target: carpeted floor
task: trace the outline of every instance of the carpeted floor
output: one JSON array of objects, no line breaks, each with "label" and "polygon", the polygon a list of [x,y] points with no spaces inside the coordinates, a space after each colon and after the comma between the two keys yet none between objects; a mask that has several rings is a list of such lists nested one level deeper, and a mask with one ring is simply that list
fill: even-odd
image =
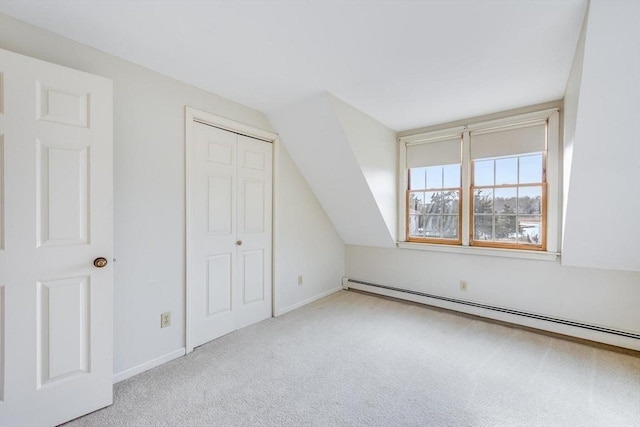
[{"label": "carpeted floor", "polygon": [[620,426],[640,426],[640,358],[428,308],[353,292],[342,291],[282,316],[268,320],[228,335],[196,349],[193,353],[115,385],[114,405],[71,422],[68,426],[461,426]]}]

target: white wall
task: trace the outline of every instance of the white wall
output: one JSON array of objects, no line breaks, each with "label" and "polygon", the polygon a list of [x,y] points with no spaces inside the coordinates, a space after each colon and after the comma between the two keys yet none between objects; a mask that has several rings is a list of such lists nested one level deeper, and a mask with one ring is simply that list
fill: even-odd
[{"label": "white wall", "polygon": [[[562,263],[402,249],[389,249],[347,245],[346,276],[353,278],[436,295],[456,298],[626,331],[640,334],[640,174],[640,2],[592,2],[567,87],[564,123],[568,154],[565,165],[565,201],[567,207],[562,255]],[[511,317],[511,321],[639,349],[637,340],[560,328],[550,323],[532,322]],[[459,291],[459,280],[468,281],[468,292]],[[477,310],[458,305],[456,309],[478,314]],[[485,316],[501,317],[490,312],[482,312]],[[411,130],[403,135],[420,132]]]},{"label": "white wall", "polygon": [[388,128],[364,113],[334,96],[329,93],[328,98],[334,109],[359,166],[365,178],[391,236],[396,240],[398,227],[397,216],[397,188],[396,184],[397,150],[396,132]]},{"label": "white wall", "polygon": [[[110,78],[114,81],[114,125],[115,231],[114,348],[115,352],[114,371],[118,373],[175,352],[184,346],[184,249],[185,231],[184,109],[187,105],[268,131],[272,129],[267,119],[262,113],[101,52],[0,14],[0,47],[37,58]],[[280,154],[281,161],[278,193],[285,207],[277,209],[282,218],[277,218],[279,234],[274,237],[281,246],[276,250],[277,304],[283,308],[339,287],[344,265],[344,246],[313,195],[306,186],[283,148]],[[164,329],[159,328],[160,312],[172,311],[172,326]],[[305,285],[297,286],[297,274],[304,274]]]},{"label": "white wall", "polygon": [[[440,296],[450,297],[617,329],[640,334],[640,273],[586,268],[564,267],[558,262],[503,258],[488,256],[457,254],[404,249],[375,248],[349,245],[347,251],[346,276],[352,278]],[[467,292],[459,290],[459,280],[466,280],[468,284]],[[535,326],[553,331],[553,324]],[[476,313],[465,306],[458,306],[456,309]],[[493,315],[488,312],[482,315]]]},{"label": "white wall", "polygon": [[[278,177],[280,190],[277,196],[278,222],[275,227],[279,230],[276,257],[276,293],[275,304],[276,314],[284,313],[300,306],[319,296],[340,289],[345,269],[345,246],[320,204],[309,188],[304,178],[299,171],[288,153],[281,145],[278,162]],[[298,285],[298,275],[303,275],[303,285]]]},{"label": "white wall", "polygon": [[568,87],[568,101],[570,109],[576,109],[576,115],[566,213],[562,261],[564,265],[640,271],[640,1],[592,1],[589,8],[586,30],[582,74],[577,95],[573,86]]},{"label": "white wall", "polygon": [[577,119],[580,89],[582,74],[586,31],[588,18],[588,8],[584,19],[573,62],[565,92],[564,103],[564,129],[562,157],[563,162],[562,215],[562,242],[564,239],[564,232],[566,228],[566,214],[573,154],[573,148],[575,140],[576,123]]},{"label": "white wall", "polygon": [[309,184],[310,188],[318,198],[344,243],[390,247],[394,245],[394,238],[385,221],[356,157],[328,93],[317,93],[270,114],[270,119],[295,163]]}]

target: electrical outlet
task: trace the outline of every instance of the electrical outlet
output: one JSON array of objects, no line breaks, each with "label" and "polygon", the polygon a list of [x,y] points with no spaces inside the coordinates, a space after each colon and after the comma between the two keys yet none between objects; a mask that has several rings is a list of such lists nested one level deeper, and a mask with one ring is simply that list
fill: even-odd
[{"label": "electrical outlet", "polygon": [[298,285],[302,285],[303,283],[303,275],[298,275]]},{"label": "electrical outlet", "polygon": [[170,326],[171,324],[171,312],[166,312],[161,314],[161,328],[165,328]]},{"label": "electrical outlet", "polygon": [[461,280],[460,283],[460,290],[463,291],[467,291],[467,281],[463,280]]}]

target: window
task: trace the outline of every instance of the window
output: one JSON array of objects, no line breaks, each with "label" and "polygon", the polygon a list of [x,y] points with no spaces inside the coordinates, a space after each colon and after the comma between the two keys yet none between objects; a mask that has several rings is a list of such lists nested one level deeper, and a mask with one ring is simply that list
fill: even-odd
[{"label": "window", "polygon": [[434,166],[426,168],[414,168],[410,170],[409,183],[409,237],[413,240],[450,240],[460,242],[460,215],[459,217],[461,199],[460,176],[460,164],[455,165]]},{"label": "window", "polygon": [[401,137],[400,141],[403,199],[400,206],[405,242],[556,252],[558,237],[558,109],[553,109],[435,132]]},{"label": "window", "polygon": [[454,136],[437,139],[426,144],[416,144],[408,147],[407,152],[410,156],[408,172],[407,211],[407,241],[439,243],[461,243],[461,219],[460,214],[462,206],[461,169],[461,138]]}]

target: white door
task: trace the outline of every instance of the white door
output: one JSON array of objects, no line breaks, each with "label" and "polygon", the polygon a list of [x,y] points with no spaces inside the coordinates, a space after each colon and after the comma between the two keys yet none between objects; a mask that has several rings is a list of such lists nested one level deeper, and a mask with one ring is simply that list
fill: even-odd
[{"label": "white door", "polygon": [[207,125],[194,122],[190,154],[190,210],[188,243],[189,247],[190,330],[192,347],[197,346],[240,328],[271,317],[271,293],[272,179],[272,144]]},{"label": "white door", "polygon": [[[6,51],[0,49],[0,178],[0,296],[0,334],[2,338],[0,350],[0,426],[42,426],[59,424],[112,403],[112,303],[113,275],[111,261],[113,248],[112,217],[112,82],[106,79]],[[110,263],[101,268],[94,266],[94,260],[102,257]]]}]

